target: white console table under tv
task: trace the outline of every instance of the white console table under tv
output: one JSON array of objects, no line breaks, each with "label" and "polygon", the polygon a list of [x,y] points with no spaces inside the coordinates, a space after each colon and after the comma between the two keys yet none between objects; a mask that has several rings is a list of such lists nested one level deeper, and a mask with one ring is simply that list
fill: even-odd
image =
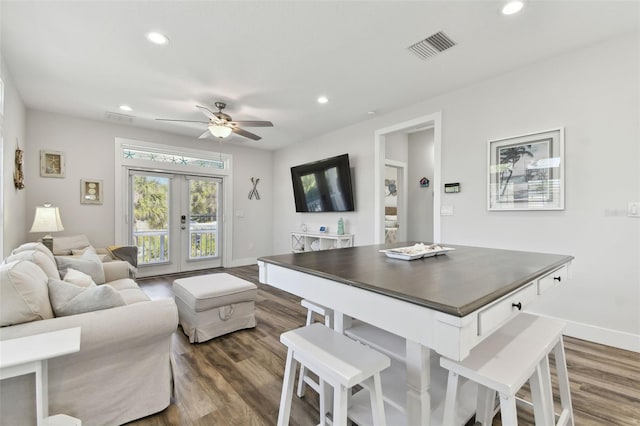
[{"label": "white console table under tv", "polygon": [[353,240],[354,234],[344,234],[340,235],[336,234],[325,233],[293,232],[291,232],[291,252],[295,253],[326,250],[342,248],[353,247]]}]

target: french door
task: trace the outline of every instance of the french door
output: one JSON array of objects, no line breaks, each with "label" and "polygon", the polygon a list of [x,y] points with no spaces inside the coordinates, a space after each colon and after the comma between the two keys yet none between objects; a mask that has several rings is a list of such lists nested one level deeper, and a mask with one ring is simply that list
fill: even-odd
[{"label": "french door", "polygon": [[134,170],[130,170],[129,175],[129,220],[129,244],[138,246],[138,276],[148,276],[219,267],[222,265],[222,182],[220,178]]}]

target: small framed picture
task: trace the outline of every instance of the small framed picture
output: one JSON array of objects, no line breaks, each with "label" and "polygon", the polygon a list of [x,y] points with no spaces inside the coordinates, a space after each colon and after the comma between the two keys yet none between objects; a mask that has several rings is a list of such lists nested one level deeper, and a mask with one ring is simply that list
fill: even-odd
[{"label": "small framed picture", "polygon": [[65,160],[63,152],[55,151],[46,151],[42,150],[40,153],[40,177],[65,178]]},{"label": "small framed picture", "polygon": [[103,204],[103,180],[97,180],[81,179],[81,197],[80,202],[83,204]]},{"label": "small framed picture", "polygon": [[319,231],[320,233],[324,233],[328,232],[328,228],[325,226],[320,226]]}]

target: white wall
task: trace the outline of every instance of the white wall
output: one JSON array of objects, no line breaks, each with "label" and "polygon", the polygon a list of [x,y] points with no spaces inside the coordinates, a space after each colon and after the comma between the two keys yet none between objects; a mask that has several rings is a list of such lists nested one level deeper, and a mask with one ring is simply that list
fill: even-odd
[{"label": "white wall", "polygon": [[[305,143],[295,144],[274,152],[274,166],[273,170],[274,192],[273,250],[274,254],[290,252],[290,232],[299,231],[302,223],[306,224],[309,231],[317,229],[319,225],[328,225],[331,233],[336,229],[338,219],[342,217],[345,224],[345,233],[354,233],[354,245],[373,244],[373,150],[370,145],[373,135],[364,134],[355,126],[321,136]],[[355,211],[336,213],[296,213],[295,208],[290,170],[290,167],[338,155],[348,153],[354,183]]]},{"label": "white wall", "polygon": [[[231,154],[233,158],[233,211],[244,210],[244,218],[233,217],[233,265],[253,263],[257,257],[271,253],[272,242],[269,227],[273,213],[272,200],[272,152],[247,148],[211,140],[202,140],[123,125],[90,120],[28,109],[26,118],[29,147],[25,154],[25,174],[29,189],[27,193],[27,213],[31,216],[36,206],[48,201],[59,207],[65,230],[57,235],[86,234],[95,246],[113,244],[115,235],[114,186],[114,142],[117,137],[202,149]],[[44,149],[64,152],[66,157],[66,177],[62,179],[39,177],[39,152]],[[102,179],[104,183],[104,202],[101,206],[80,204],[80,179]],[[250,177],[260,177],[259,189],[261,200],[248,200],[248,194],[252,187]],[[43,235],[30,234],[28,239],[35,240]]]},{"label": "white wall", "polygon": [[[461,182],[462,193],[442,196],[442,204],[454,205],[455,215],[442,218],[442,242],[574,255],[572,282],[543,296],[535,308],[537,312],[568,319],[570,334],[640,351],[640,219],[625,216],[626,202],[640,199],[640,95],[640,37],[635,33],[528,66],[317,138],[276,152],[274,156],[274,181],[283,187],[274,201],[274,253],[288,251],[288,232],[295,229],[302,219],[294,210],[289,171],[289,166],[349,151],[355,168],[357,210],[348,217],[357,245],[373,243],[373,176],[374,130],[442,110],[442,182]],[[486,153],[488,140],[552,128],[564,125],[566,132],[566,207],[564,211],[488,212],[486,205]]]},{"label": "white wall", "polygon": [[[407,227],[409,231],[407,239],[423,242],[434,242],[433,235],[433,200],[434,154],[434,133],[433,129],[408,134],[408,181],[407,185],[408,199],[408,222]],[[419,182],[422,177],[427,177],[430,182],[430,186],[426,188],[421,187]]]},{"label": "white wall", "polygon": [[[0,253],[0,259],[7,256],[11,249],[25,241],[28,229],[32,225],[33,215],[29,216],[27,208],[27,192],[29,187],[33,187],[33,182],[25,181],[26,188],[22,190],[17,190],[14,185],[13,178],[15,160],[16,138],[19,142],[20,148],[26,151],[28,143],[25,137],[25,122],[26,110],[23,102],[15,87],[11,76],[2,57],[0,55],[0,71],[4,84],[4,115],[2,119],[3,150],[2,157],[2,192],[3,206],[2,214],[3,218],[2,249]],[[28,167],[30,162],[25,157],[23,167]]]}]

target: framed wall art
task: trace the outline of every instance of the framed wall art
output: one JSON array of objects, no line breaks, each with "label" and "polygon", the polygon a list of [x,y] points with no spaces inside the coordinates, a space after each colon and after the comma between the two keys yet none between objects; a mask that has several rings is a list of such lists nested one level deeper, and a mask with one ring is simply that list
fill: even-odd
[{"label": "framed wall art", "polygon": [[65,178],[65,160],[63,152],[55,151],[46,151],[42,150],[40,153],[40,176],[42,177]]},{"label": "framed wall art", "polygon": [[564,128],[558,128],[550,130],[507,138],[492,140],[488,142],[488,210],[492,211],[511,210],[564,210]]},{"label": "framed wall art", "polygon": [[103,204],[103,181],[99,180],[81,179],[81,197],[80,202],[83,204]]}]

